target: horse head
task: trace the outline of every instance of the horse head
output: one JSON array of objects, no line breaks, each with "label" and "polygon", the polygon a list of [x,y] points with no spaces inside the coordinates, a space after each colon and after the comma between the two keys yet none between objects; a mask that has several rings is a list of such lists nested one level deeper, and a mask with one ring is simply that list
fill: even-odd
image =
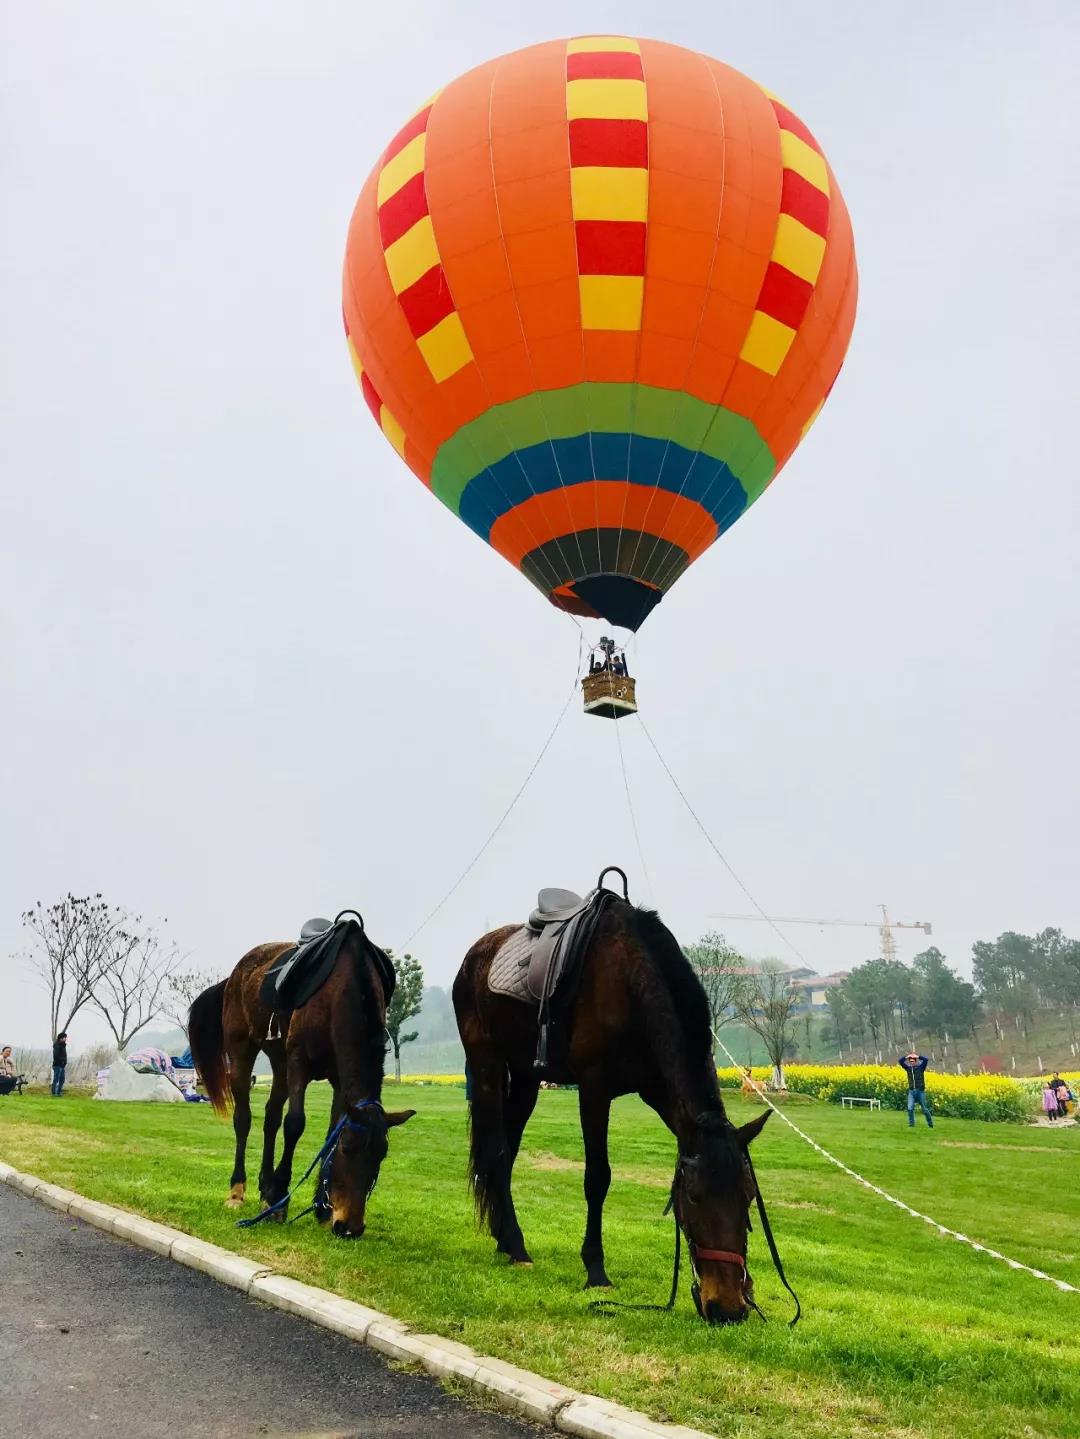
[{"label": "horse head", "polygon": [[416,1110],[386,1112],[378,1101],[365,1101],[349,1106],[337,1145],[332,1155],[326,1184],[328,1215],[334,1235],[343,1238],[358,1238],[364,1233],[366,1202],[377,1181],[381,1165],[388,1152],[388,1131],[412,1118]]},{"label": "horse head", "polygon": [[756,1183],[748,1158],[749,1145],[763,1127],[771,1112],[766,1110],[760,1117],[737,1129],[719,1112],[699,1115],[689,1144],[681,1148],[672,1191],[674,1215],[687,1240],[694,1276],[693,1297],[700,1317],[711,1324],[743,1322],[754,1307],[753,1285],[746,1263],[747,1238],[750,1227],[750,1206],[756,1195]]}]

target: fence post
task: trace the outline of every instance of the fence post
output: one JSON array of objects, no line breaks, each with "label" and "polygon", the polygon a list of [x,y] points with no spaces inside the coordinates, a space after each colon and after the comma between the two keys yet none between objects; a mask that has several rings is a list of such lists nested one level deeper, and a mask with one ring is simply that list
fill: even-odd
[{"label": "fence post", "polygon": [[1015,1074],[1016,1069],[1016,1065],[1015,1054],[1011,1058],[1011,1064],[1012,1070]]},{"label": "fence post", "polygon": [[1037,1060],[1039,1072],[1041,1074],[1044,1072],[1042,1059],[1041,1056],[1037,1056]]},{"label": "fence post", "polygon": [[958,1077],[961,1073],[961,1066],[959,1062],[957,1062],[956,1066],[956,1070]]}]

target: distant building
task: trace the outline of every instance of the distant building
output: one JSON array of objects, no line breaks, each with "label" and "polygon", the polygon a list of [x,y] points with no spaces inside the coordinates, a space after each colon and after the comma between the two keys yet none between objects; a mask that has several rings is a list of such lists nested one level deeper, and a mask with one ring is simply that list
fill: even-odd
[{"label": "distant building", "polygon": [[791,971],[791,983],[793,988],[800,992],[800,1013],[819,1013],[827,1009],[827,996],[830,989],[842,983],[848,976],[848,971],[836,972],[824,976],[818,975],[811,971],[801,969],[796,971]]}]

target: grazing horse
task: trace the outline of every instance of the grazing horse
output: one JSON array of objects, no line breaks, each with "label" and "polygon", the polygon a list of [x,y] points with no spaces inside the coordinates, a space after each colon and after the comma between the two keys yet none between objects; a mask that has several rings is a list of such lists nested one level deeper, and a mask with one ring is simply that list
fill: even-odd
[{"label": "grazing horse", "polygon": [[531,1264],[514,1206],[510,1182],[523,1131],[535,1105],[541,1078],[577,1084],[585,1155],[584,1188],[588,1218],[581,1253],[589,1287],[609,1287],[602,1236],[602,1212],[611,1177],[608,1155],[609,1110],[614,1097],[635,1092],[658,1113],[678,1141],[678,1158],[672,1190],[673,1213],[687,1240],[696,1279],[694,1298],[700,1315],[711,1323],[741,1322],[753,1306],[753,1288],[745,1263],[750,1204],[757,1192],[747,1147],[768,1119],[769,1110],[737,1130],[728,1120],[716,1080],[708,1001],[676,939],[656,914],[614,898],[603,913],[586,952],[572,1007],[541,1073],[536,1069],[537,1012],[523,1002],[489,990],[488,974],[496,954],[518,927],[510,925],[483,936],[467,953],[453,985],[453,1001],[471,1075],[471,1183],[479,1216],[512,1264]]},{"label": "grazing horse", "polygon": [[[246,1197],[245,1151],[251,1123],[250,1076],[260,1049],[270,1060],[274,1077],[265,1110],[259,1189],[265,1205],[281,1204],[273,1218],[285,1218],[295,1149],[305,1129],[305,1092],[311,1080],[328,1079],[334,1089],[330,1129],[346,1117],[325,1176],[325,1198],[334,1235],[355,1239],[364,1232],[366,1203],[388,1149],[387,1130],[413,1117],[414,1109],[388,1114],[381,1103],[385,1049],[386,986],[360,925],[350,924],[328,979],[306,1003],[280,1018],[278,1037],[270,1037],[274,1014],[259,993],[268,968],[291,946],[281,942],[259,945],[240,960],[228,978],[203,991],[192,1004],[188,1029],[192,1053],[208,1095],[219,1113],[227,1113],[231,1091],[236,1148],[228,1207],[240,1208]],[[275,1146],[286,1098],[288,1102],[281,1161],[274,1167]]]}]

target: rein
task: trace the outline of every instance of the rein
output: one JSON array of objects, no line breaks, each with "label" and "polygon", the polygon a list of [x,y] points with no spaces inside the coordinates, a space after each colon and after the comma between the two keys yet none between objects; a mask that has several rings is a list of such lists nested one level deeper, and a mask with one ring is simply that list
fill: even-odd
[{"label": "rein", "polygon": [[318,1166],[319,1172],[313,1203],[286,1222],[291,1223],[318,1209],[324,1213],[329,1209],[326,1192],[329,1180],[329,1171],[342,1134],[346,1128],[352,1131],[368,1131],[370,1126],[351,1119],[349,1109],[383,1108],[379,1100],[367,1099],[347,1107],[342,1116],[331,1129],[317,1154],[303,1175],[282,1198],[269,1205],[257,1215],[236,1221],[237,1227],[246,1228],[252,1227],[284,1209],[298,1189],[302,1186]]},{"label": "rein", "polygon": [[[590,1308],[601,1310],[620,1308],[638,1311],[666,1312],[673,1310],[677,1296],[681,1264],[681,1245],[684,1234],[683,1228],[675,1208],[675,1193],[678,1171],[677,1167],[663,1215],[672,1214],[675,1234],[672,1281],[668,1300],[663,1304],[634,1304],[608,1299],[598,1299],[591,1302]],[[756,1203],[764,1234],[774,1266],[782,1284],[795,1301],[796,1313],[787,1326],[793,1329],[801,1316],[801,1303],[787,1279],[751,1160],[747,1152],[746,1159],[754,1185]],[[697,1278],[697,1260],[731,1263],[741,1269],[744,1280],[749,1276],[745,1257],[733,1251],[716,1250],[698,1246],[686,1235],[686,1242],[695,1282]],[[766,1316],[753,1299],[748,1297],[747,1304],[767,1323]],[[695,1305],[701,1313],[697,1282],[693,1287]]]}]

